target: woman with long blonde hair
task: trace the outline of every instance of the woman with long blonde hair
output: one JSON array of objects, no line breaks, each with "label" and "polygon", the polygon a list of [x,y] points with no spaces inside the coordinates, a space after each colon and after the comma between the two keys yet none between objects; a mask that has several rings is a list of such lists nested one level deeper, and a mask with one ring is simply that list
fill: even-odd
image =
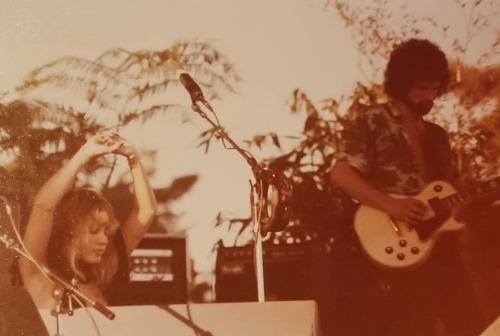
[{"label": "woman with long blonde hair", "polygon": [[[124,292],[117,291],[118,284],[127,282],[127,257],[136,247],[153,222],[157,207],[155,197],[135,148],[118,134],[110,131],[103,131],[93,136],[44,184],[36,195],[23,239],[25,246],[36,262],[75,286],[83,295],[95,302],[105,305],[114,305]],[[115,217],[112,206],[98,191],[82,188],[72,188],[78,173],[93,158],[108,154],[120,155],[127,158],[132,176],[134,193],[134,204],[127,218],[120,224]],[[38,308],[55,308],[60,298],[55,293],[55,286],[34,263],[21,257],[19,265],[23,282]]]}]

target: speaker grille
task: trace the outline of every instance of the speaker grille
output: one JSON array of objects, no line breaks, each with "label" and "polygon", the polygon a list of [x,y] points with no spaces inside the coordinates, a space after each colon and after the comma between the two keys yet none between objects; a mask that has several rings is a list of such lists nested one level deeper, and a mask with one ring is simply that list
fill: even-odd
[{"label": "speaker grille", "polygon": [[[286,244],[263,246],[263,266],[265,294],[266,301],[280,300],[304,300],[311,299],[311,281],[309,244],[305,243],[296,243],[292,244]],[[257,300],[257,288],[254,258],[254,246],[244,246],[242,247],[219,247],[216,265],[216,278],[215,291],[217,302],[241,302]]]}]

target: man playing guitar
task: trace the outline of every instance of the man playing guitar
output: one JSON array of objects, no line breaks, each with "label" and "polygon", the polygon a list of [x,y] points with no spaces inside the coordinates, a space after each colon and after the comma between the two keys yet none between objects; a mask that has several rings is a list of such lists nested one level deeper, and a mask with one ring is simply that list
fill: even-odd
[{"label": "man playing guitar", "polygon": [[[392,51],[385,73],[384,88],[390,99],[389,103],[371,106],[361,112],[344,132],[346,141],[344,152],[338,155],[331,171],[331,181],[363,206],[372,208],[386,215],[389,232],[397,238],[422,223],[430,211],[429,202],[415,196],[423,191],[434,180],[447,181],[437,189],[453,185],[457,175],[452,164],[452,156],[447,134],[440,126],[424,120],[424,116],[432,109],[434,100],[446,91],[450,76],[447,59],[442,51],[428,40],[410,39],[400,44]],[[399,265],[424,252],[428,245],[410,246],[405,238],[396,239],[394,245],[384,243],[380,256],[388,260],[387,264],[396,267],[383,267],[367,254],[361,238],[353,242],[349,252],[340,257],[334,257],[334,305],[339,335],[389,336],[394,335],[435,335],[437,321],[441,320],[450,336],[478,336],[485,327],[474,289],[461,262],[456,233],[440,237],[432,249],[428,248],[424,258],[403,270],[397,269]],[[372,217],[370,213],[360,218],[365,221]],[[377,239],[372,232],[365,239]],[[396,198],[393,194],[406,196]]]}]

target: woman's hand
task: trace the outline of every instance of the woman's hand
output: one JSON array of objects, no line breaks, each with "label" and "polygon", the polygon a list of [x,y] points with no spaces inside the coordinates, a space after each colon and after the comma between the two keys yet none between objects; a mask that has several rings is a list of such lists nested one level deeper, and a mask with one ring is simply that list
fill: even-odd
[{"label": "woman's hand", "polygon": [[82,147],[82,149],[86,155],[90,158],[106,154],[114,153],[123,145],[123,141],[116,132],[110,131],[101,131],[96,134],[90,138],[88,140]]},{"label": "woman's hand", "polygon": [[114,141],[116,141],[120,143],[119,147],[115,149],[114,153],[118,155],[120,155],[126,157],[130,165],[136,164],[138,161],[138,154],[135,148],[132,144],[132,143],[127,140],[123,138],[117,133],[115,132],[113,136]]}]

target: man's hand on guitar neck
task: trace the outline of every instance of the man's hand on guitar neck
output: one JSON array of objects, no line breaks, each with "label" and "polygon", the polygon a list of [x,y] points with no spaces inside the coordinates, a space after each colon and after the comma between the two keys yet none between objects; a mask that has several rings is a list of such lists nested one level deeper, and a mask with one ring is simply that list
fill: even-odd
[{"label": "man's hand on guitar neck", "polygon": [[[465,223],[473,221],[482,208],[482,210],[491,207],[493,203],[500,201],[500,188],[498,188],[498,183],[494,187],[488,186],[487,191],[482,193],[477,197],[473,197],[472,199],[459,204],[453,208],[451,215],[453,219],[461,223]],[[473,182],[466,183],[465,179],[459,179],[456,183],[457,188],[460,193],[464,193],[471,189],[470,185],[477,185],[477,182],[471,181]],[[498,180],[498,177],[482,183],[490,183],[490,181]]]},{"label": "man's hand on guitar neck", "polygon": [[472,221],[476,219],[476,216],[484,210],[492,207],[493,203],[500,199],[498,195],[491,194],[486,197],[479,199],[477,199],[463,203],[454,207],[451,214],[453,219],[461,223],[467,223]]}]

